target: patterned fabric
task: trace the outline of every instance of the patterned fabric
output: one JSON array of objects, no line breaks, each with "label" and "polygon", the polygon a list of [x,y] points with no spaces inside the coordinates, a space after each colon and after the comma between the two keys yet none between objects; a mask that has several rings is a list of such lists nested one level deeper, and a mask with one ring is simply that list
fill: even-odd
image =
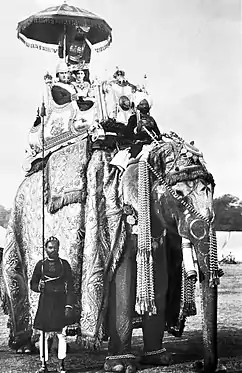
[{"label": "patterned fabric", "polygon": [[[87,198],[86,205],[82,202],[73,202],[58,209],[52,215],[45,206],[45,239],[51,235],[57,236],[60,241],[60,257],[69,261],[72,270],[74,281],[74,293],[76,297],[75,309],[79,319],[79,328],[81,332],[79,342],[87,341],[93,345],[97,344],[102,340],[103,320],[107,304],[108,286],[123,250],[126,233],[118,196],[119,170],[109,165],[114,153],[110,151],[96,150],[90,159],[87,170],[87,187],[84,183],[83,189],[87,191]],[[29,284],[36,262],[42,258],[42,172],[38,171],[25,179],[18,189],[7,232],[6,243],[3,258],[3,269],[4,285],[5,307],[10,317],[10,340],[14,341],[18,337],[22,340],[31,335],[33,328],[33,321],[36,314],[38,302],[38,295],[29,289]],[[64,190],[68,193],[73,185],[81,192],[81,180],[77,186],[75,182],[78,170],[78,162],[74,162],[78,147],[72,146],[68,150],[56,153],[55,161],[49,163],[54,167],[48,171],[51,175],[52,191],[61,196]],[[69,171],[68,178],[62,176]],[[85,229],[88,233],[85,237]]]},{"label": "patterned fabric", "polygon": [[86,195],[86,171],[88,160],[88,145],[87,140],[83,140],[62,149],[52,154],[47,165],[47,182],[48,206],[48,211],[52,214],[62,207],[71,203],[84,202]]},{"label": "patterned fabric", "polygon": [[[42,258],[42,172],[37,172],[24,180],[18,190],[9,223],[6,238],[6,244],[3,257],[3,275],[7,301],[6,307],[10,316],[10,334],[14,334],[12,338],[26,334],[31,334],[34,319],[37,309],[39,295],[29,290],[29,284],[32,274],[36,262]],[[80,313],[81,307],[81,301],[80,297],[81,291],[80,284],[80,280],[82,268],[82,255],[84,224],[84,205],[77,203],[73,203],[60,209],[54,214],[49,213],[45,207],[45,237],[52,235],[58,236],[60,243],[60,256],[68,261],[72,269],[74,281],[74,292],[77,298],[76,308]]]},{"label": "patterned fabric", "polygon": [[86,232],[83,256],[82,297],[82,306],[81,325],[82,339],[91,344],[95,341],[100,342],[102,335],[102,329],[100,329],[100,319],[104,313],[107,303],[109,284],[118,262],[122,254],[126,235],[125,226],[122,217],[122,212],[118,197],[119,171],[116,167],[110,168],[109,164],[113,156],[114,152],[101,150],[95,150],[88,165],[87,176],[88,181],[87,188],[86,215],[85,224]]}]

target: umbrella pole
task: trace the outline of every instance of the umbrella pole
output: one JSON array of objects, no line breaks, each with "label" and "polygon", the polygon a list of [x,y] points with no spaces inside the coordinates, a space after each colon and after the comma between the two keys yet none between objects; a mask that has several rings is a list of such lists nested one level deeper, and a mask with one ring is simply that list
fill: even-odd
[{"label": "umbrella pole", "polygon": [[[45,155],[44,150],[44,125],[45,123],[44,118],[46,115],[46,110],[44,101],[44,97],[43,99],[41,108],[42,126],[42,257],[44,262],[45,256],[45,215],[44,211],[45,205],[45,197],[44,199],[45,193],[45,180],[44,159]],[[42,354],[41,358],[42,368],[45,368],[46,364],[45,347],[45,330],[41,331],[42,335]],[[44,275],[42,271],[42,276]]]},{"label": "umbrella pole", "polygon": [[64,61],[67,62],[66,60],[67,58],[66,59],[67,55],[67,38],[66,25],[64,25],[64,32],[63,47],[63,53]]}]

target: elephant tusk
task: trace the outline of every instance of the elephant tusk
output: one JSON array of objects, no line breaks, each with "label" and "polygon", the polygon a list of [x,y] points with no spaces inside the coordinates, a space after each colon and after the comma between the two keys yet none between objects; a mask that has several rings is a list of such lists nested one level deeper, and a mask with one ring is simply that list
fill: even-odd
[{"label": "elephant tusk", "polygon": [[186,209],[184,212],[186,222],[188,223],[188,219],[189,219],[191,215],[189,211]]},{"label": "elephant tusk", "polygon": [[182,238],[182,242],[181,247],[182,245],[183,260],[185,271],[188,278],[194,277],[196,278],[197,277],[197,273],[195,267],[193,255],[193,248],[191,242],[183,237]]}]

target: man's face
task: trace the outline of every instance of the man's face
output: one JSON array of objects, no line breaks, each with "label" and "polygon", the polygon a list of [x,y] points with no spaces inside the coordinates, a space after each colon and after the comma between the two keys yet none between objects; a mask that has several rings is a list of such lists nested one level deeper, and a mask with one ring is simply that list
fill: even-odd
[{"label": "man's face", "polygon": [[117,80],[119,83],[123,83],[125,79],[126,78],[122,75],[118,75],[117,78]]},{"label": "man's face", "polygon": [[59,243],[56,241],[52,241],[48,242],[46,249],[45,248],[47,256],[51,259],[54,259],[58,257],[59,253]]},{"label": "man's face", "polygon": [[81,70],[77,72],[76,75],[76,80],[79,81],[83,81],[83,80],[85,76],[85,75],[84,71],[81,71]]},{"label": "man's face", "polygon": [[68,72],[59,72],[59,81],[64,83],[68,83],[70,79],[70,73]]}]

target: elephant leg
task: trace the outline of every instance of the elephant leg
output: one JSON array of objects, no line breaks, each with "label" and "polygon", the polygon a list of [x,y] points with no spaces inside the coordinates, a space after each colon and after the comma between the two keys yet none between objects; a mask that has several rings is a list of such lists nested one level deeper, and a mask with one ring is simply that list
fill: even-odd
[{"label": "elephant leg", "polygon": [[143,328],[144,353],[141,361],[143,364],[166,365],[170,364],[170,356],[162,346],[163,338],[164,334],[166,317],[165,318],[166,302],[168,287],[168,282],[167,261],[164,246],[157,249],[154,254],[154,270],[155,292],[155,298],[157,310],[157,314],[155,315],[149,316],[147,311],[143,317],[142,330]]},{"label": "elephant leg", "polygon": [[108,350],[109,355],[106,359],[104,367],[105,371],[116,372],[136,372],[136,367],[135,356],[131,354],[132,322],[135,298],[135,281],[133,281],[135,266],[134,255],[132,250],[127,246],[116,273],[110,287],[108,314],[108,334],[110,338]]}]

